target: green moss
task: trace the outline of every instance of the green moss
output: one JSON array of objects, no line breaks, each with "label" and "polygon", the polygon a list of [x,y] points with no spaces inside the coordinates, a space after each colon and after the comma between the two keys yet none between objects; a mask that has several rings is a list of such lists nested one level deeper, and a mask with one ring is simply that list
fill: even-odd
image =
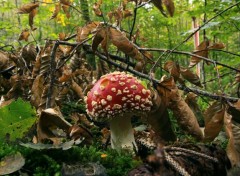
[{"label": "green moss", "polygon": [[104,150],[96,146],[92,146],[88,147],[84,146],[75,146],[68,150],[62,151],[64,150],[43,150],[41,151],[23,147],[18,145],[2,143],[0,146],[0,156],[1,158],[9,154],[14,153],[18,151],[25,157],[26,163],[24,167],[24,171],[27,171],[34,175],[39,176],[45,176],[60,175],[61,168],[63,163],[69,164],[80,163],[85,164],[89,162],[97,162],[103,165],[106,169],[108,175],[111,176],[120,176],[118,175],[125,176],[128,172],[139,164],[140,164],[140,161],[134,160],[132,154],[126,151],[123,151],[119,153],[117,151],[110,149]]}]

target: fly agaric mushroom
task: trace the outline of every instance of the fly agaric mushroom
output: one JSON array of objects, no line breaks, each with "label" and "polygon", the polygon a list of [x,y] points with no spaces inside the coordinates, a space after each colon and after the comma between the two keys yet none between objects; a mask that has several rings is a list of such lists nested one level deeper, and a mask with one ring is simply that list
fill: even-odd
[{"label": "fly agaric mushroom", "polygon": [[94,120],[99,121],[110,121],[111,143],[112,149],[118,149],[124,148],[133,149],[133,145],[137,146],[134,139],[133,131],[131,123],[131,117],[134,115],[142,115],[151,110],[152,103],[151,98],[150,90],[147,90],[142,83],[138,79],[131,75],[127,74],[123,72],[112,72],[114,73],[107,74],[103,76],[97,81],[92,89],[88,93],[85,99],[87,112]]}]

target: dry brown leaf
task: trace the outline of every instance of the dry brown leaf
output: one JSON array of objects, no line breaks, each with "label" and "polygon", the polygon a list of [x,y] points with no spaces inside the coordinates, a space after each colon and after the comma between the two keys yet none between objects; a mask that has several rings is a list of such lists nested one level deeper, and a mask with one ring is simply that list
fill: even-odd
[{"label": "dry brown leaf", "polygon": [[102,16],[101,6],[102,5],[97,2],[93,4],[93,8],[95,15],[96,15],[100,17]]},{"label": "dry brown leaf", "polygon": [[6,53],[0,51],[0,71],[1,71],[7,68],[8,67],[9,59]]},{"label": "dry brown leaf", "polygon": [[66,134],[72,125],[65,120],[62,115],[61,112],[51,108],[50,108],[42,111],[37,125],[37,133],[38,141],[40,142],[45,139],[49,139],[59,137],[63,137],[61,136],[57,136],[55,132],[54,134],[54,130],[60,129],[63,132],[60,134],[64,133]]},{"label": "dry brown leaf", "polygon": [[68,5],[67,6],[71,5],[71,4],[70,0],[60,0],[60,3],[64,5]]},{"label": "dry brown leaf", "polygon": [[104,27],[99,25],[97,29],[97,32],[93,39],[92,46],[93,51],[97,50],[98,45],[101,43],[101,45],[105,53],[108,54],[108,52],[107,48],[109,43],[108,30],[109,28],[108,27]]},{"label": "dry brown leaf", "polygon": [[0,175],[5,175],[13,173],[19,170],[23,167],[25,163],[25,158],[21,155],[22,154],[18,152],[14,154],[9,154],[3,158],[1,159],[0,164],[1,162],[0,167]]},{"label": "dry brown leaf", "polygon": [[225,48],[225,47],[224,43],[220,42],[218,43],[214,43],[207,48],[212,49],[221,49]]},{"label": "dry brown leaf", "polygon": [[183,130],[194,137],[199,140],[202,140],[203,136],[202,132],[200,128],[197,120],[193,112],[188,105],[181,96],[180,92],[179,91],[175,85],[175,88],[171,89],[171,99],[169,107],[169,109],[171,109],[173,113],[175,118],[176,118],[178,123]]},{"label": "dry brown leaf", "polygon": [[125,18],[129,17],[133,15],[132,11],[131,11],[127,9],[126,8],[123,12],[123,18]]},{"label": "dry brown leaf", "polygon": [[164,70],[165,70],[171,74],[172,77],[173,75],[173,77],[175,81],[175,83],[178,79],[180,75],[180,68],[178,64],[173,61],[167,61],[164,65]]},{"label": "dry brown leaf", "polygon": [[64,56],[69,55],[72,50],[73,47],[72,46],[60,45],[58,46],[60,47],[58,47],[63,54]]},{"label": "dry brown leaf", "polygon": [[175,9],[174,3],[173,0],[162,0],[162,1],[166,8],[170,16],[173,17]]},{"label": "dry brown leaf", "polygon": [[23,40],[28,41],[28,38],[30,35],[29,29],[25,29],[23,30],[22,30],[21,34],[20,34],[18,39],[19,41]]},{"label": "dry brown leaf", "polygon": [[[194,54],[204,57],[208,58],[208,50],[209,42],[210,41],[206,40],[202,42],[202,44],[201,42],[199,46],[197,46],[196,51],[195,50]],[[199,63],[202,59],[194,56],[192,56],[190,60],[189,68],[190,67],[192,67]]]},{"label": "dry brown leaf", "polygon": [[72,80],[72,82],[71,89],[78,95],[79,99],[80,97],[83,101],[84,97],[83,90],[82,89],[76,82]]},{"label": "dry brown leaf", "polygon": [[29,13],[34,9],[38,7],[39,7],[39,3],[29,3],[27,4],[26,4],[19,8],[17,13],[21,14],[25,14]]},{"label": "dry brown leaf", "polygon": [[122,32],[116,29],[111,27],[109,30],[110,39],[113,45],[115,45],[119,50],[123,52],[127,55],[137,60],[142,61],[143,61],[143,57],[141,53],[139,51],[128,39]]},{"label": "dry brown leaf", "polygon": [[86,39],[87,39],[88,35],[89,35],[94,31],[95,31],[97,27],[100,23],[98,22],[91,22],[89,23],[83,27],[79,29],[79,30],[77,34],[77,41],[78,39],[80,43],[81,42]]},{"label": "dry brown leaf", "polygon": [[37,13],[37,9],[36,8],[32,10],[29,14],[29,26],[30,26],[32,31],[37,29],[33,27],[33,20],[35,16]]},{"label": "dry brown leaf", "polygon": [[42,93],[43,93],[44,85],[44,76],[40,74],[40,75],[37,76],[34,81],[32,85],[31,94],[31,101],[30,99],[31,104],[37,108],[38,108],[39,104],[40,105]]},{"label": "dry brown leaf", "polygon": [[69,135],[71,139],[75,140],[75,141],[79,139],[84,138],[85,143],[88,144],[92,144],[93,136],[90,131],[86,128],[80,125],[77,125],[75,124],[71,126],[68,131],[68,135]]},{"label": "dry brown leaf", "polygon": [[225,105],[218,101],[216,101],[208,108],[204,114],[205,118],[205,124],[204,135],[205,133],[204,141],[210,142],[215,139],[223,127],[224,120],[224,116],[226,108]]},{"label": "dry brown leaf", "polygon": [[[237,72],[236,76],[235,77],[235,81],[239,83],[240,83],[240,72]],[[240,67],[237,69],[240,70]]]},{"label": "dry brown leaf", "polygon": [[62,5],[62,8],[64,12],[65,13],[67,18],[70,18],[71,14],[70,16],[69,6],[70,7],[69,5]]},{"label": "dry brown leaf", "polygon": [[27,65],[30,66],[31,62],[35,62],[37,54],[37,52],[34,44],[28,44],[24,46],[21,51],[21,57],[25,60]]},{"label": "dry brown leaf", "polygon": [[72,73],[70,69],[69,69],[65,66],[63,67],[62,76],[58,78],[58,81],[61,83],[66,82],[70,80],[72,76]]},{"label": "dry brown leaf", "polygon": [[240,162],[240,128],[238,123],[238,125],[233,123],[231,120],[232,117],[225,111],[224,118],[224,125],[226,133],[227,136],[229,140],[228,143],[226,151],[227,151],[228,158],[230,159],[232,166],[232,167],[237,166],[239,166]]},{"label": "dry brown leaf", "polygon": [[151,112],[147,114],[146,119],[147,119],[147,123],[151,125],[152,129],[156,135],[155,141],[156,139],[158,142],[162,142],[175,141],[176,139],[176,137],[171,125],[171,120],[170,122],[169,114],[167,110],[167,105],[163,100],[167,97],[164,97],[155,89],[151,91],[153,104],[153,107]]},{"label": "dry brown leaf", "polygon": [[107,13],[107,15],[109,19],[110,23],[112,23],[112,20],[114,12],[111,11]]},{"label": "dry brown leaf", "polygon": [[167,16],[163,8],[162,4],[162,0],[153,0],[151,1],[154,5],[155,6],[156,6],[162,14],[166,17],[167,17]]},{"label": "dry brown leaf", "polygon": [[63,32],[59,33],[58,36],[59,40],[64,40],[66,38],[66,34]]},{"label": "dry brown leaf", "polygon": [[53,19],[57,17],[58,13],[59,13],[61,8],[61,4],[59,3],[58,2],[55,6],[53,13],[50,19]]},{"label": "dry brown leaf", "polygon": [[200,79],[197,74],[195,74],[190,70],[186,68],[181,67],[180,70],[180,72],[184,79],[185,79],[191,83],[197,86],[202,87],[200,80]]}]

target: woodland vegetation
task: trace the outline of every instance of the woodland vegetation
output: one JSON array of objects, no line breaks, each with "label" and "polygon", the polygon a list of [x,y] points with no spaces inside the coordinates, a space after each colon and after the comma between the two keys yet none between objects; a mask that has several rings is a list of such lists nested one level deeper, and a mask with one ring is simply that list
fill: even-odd
[{"label": "woodland vegetation", "polygon": [[[0,175],[91,175],[128,176],[141,175],[151,176],[170,175],[237,175],[240,171],[240,26],[240,0],[232,0],[111,0],[0,0],[0,149]],[[148,91],[151,97],[151,110],[141,114],[133,112],[132,123],[135,141],[132,150],[124,149],[116,150],[111,148],[110,125],[104,121],[96,121],[89,113],[84,98],[98,80],[103,76],[115,71],[125,72],[139,79],[138,83],[143,85]]]}]

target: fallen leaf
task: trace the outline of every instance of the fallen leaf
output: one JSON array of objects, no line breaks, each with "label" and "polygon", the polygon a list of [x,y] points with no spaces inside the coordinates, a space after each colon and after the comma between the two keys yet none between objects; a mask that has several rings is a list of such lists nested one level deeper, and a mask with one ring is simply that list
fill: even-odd
[{"label": "fallen leaf", "polygon": [[37,133],[38,141],[40,141],[40,142],[44,139],[54,138],[55,137],[59,137],[55,134],[54,134],[53,130],[56,129],[62,130],[63,133],[67,133],[69,129],[72,125],[64,119],[60,111],[55,110],[51,108],[50,108],[42,111],[37,125]]},{"label": "fallen leaf", "polygon": [[70,0],[60,0],[60,3],[64,5],[68,5],[67,6],[71,5],[71,4]]},{"label": "fallen leaf", "polygon": [[212,49],[221,49],[225,48],[225,47],[224,43],[220,42],[218,43],[214,43],[207,48]]},{"label": "fallen leaf", "polygon": [[100,17],[102,16],[102,12],[100,8],[101,8],[101,4],[98,2],[97,2],[93,4],[93,8],[95,15],[96,15]]},{"label": "fallen leaf", "polygon": [[166,13],[163,8],[162,4],[162,0],[153,0],[151,1],[154,5],[155,6],[156,6],[162,14],[166,17],[167,17]]},{"label": "fallen leaf", "polygon": [[5,156],[0,162],[0,175],[5,175],[10,174],[19,170],[25,165],[25,158],[21,155],[22,154],[18,152],[18,153]]}]

